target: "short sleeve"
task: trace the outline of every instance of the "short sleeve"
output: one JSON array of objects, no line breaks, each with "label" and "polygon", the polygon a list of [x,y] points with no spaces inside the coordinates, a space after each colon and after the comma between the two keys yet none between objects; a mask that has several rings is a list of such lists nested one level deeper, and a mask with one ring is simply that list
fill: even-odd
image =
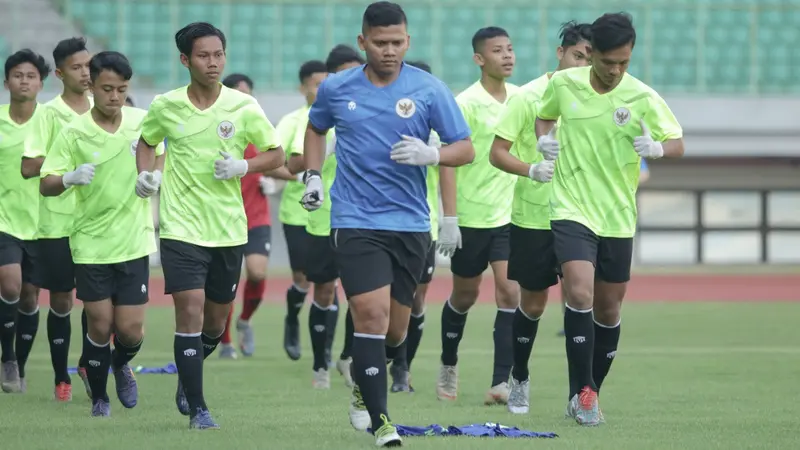
[{"label": "short sleeve", "polygon": [[[24,142],[23,157],[28,158],[38,158],[46,156],[52,133],[52,116],[50,112],[45,109],[34,122],[31,130],[26,137]],[[41,106],[39,108],[45,108]]]},{"label": "short sleeve", "polygon": [[557,76],[553,76],[548,83],[542,98],[538,106],[537,117],[543,120],[556,120],[561,116],[558,95],[558,88],[556,85],[558,77]]},{"label": "short sleeve", "polygon": [[68,172],[75,170],[75,166],[72,149],[67,136],[67,131],[62,131],[55,139],[44,161],[40,171],[41,179],[49,175],[61,176]]},{"label": "short sleeve", "polygon": [[246,136],[248,142],[254,145],[261,152],[277,148],[281,146],[278,134],[275,129],[258,103],[255,100],[247,106],[244,112]]},{"label": "short sleeve", "polygon": [[156,156],[160,156],[164,154],[165,152],[165,141],[161,141],[156,147],[155,152]]},{"label": "short sleeve", "polygon": [[330,77],[321,83],[318,89],[317,96],[309,112],[309,123],[316,129],[322,131],[328,130],[334,127],[333,115],[331,109],[329,95],[327,86],[330,79]]},{"label": "short sleeve", "polygon": [[146,114],[141,127],[141,136],[148,145],[152,146],[156,146],[156,143],[163,142],[166,137],[166,131],[162,125],[161,116],[161,112],[163,108],[163,101],[161,100],[161,96],[157,96],[153,101]]},{"label": "short sleeve", "polygon": [[644,120],[651,133],[651,137],[656,141],[661,142],[673,139],[679,139],[683,137],[682,128],[671,110],[666,103],[664,99],[654,92],[650,100],[650,110],[645,113]]},{"label": "short sleeve", "polygon": [[471,133],[467,120],[455,98],[445,84],[438,80],[434,80],[435,85],[431,108],[430,123],[430,127],[438,133],[442,142],[453,143],[470,137]]},{"label": "short sleeve", "polygon": [[[535,117],[535,104],[529,101],[526,95],[521,94],[517,94],[510,99],[507,107],[501,115],[495,130],[495,134],[499,137],[513,143],[517,141],[520,135],[526,126],[533,126],[529,122]],[[532,109],[534,114],[530,114]]]}]

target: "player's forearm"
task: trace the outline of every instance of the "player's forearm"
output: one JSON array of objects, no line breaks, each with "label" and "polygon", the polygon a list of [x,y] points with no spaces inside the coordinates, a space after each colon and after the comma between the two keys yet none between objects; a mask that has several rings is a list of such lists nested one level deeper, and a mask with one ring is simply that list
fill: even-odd
[{"label": "player's forearm", "polygon": [[453,217],[457,216],[456,203],[456,177],[454,168],[450,167],[439,166],[439,179],[442,202],[442,211],[444,216]]},{"label": "player's forearm", "polygon": [[262,173],[280,168],[284,165],[285,159],[285,153],[282,147],[279,146],[267,151],[262,151],[255,157],[248,160],[248,173]]},{"label": "player's forearm", "polygon": [[44,161],[44,157],[34,158],[29,158],[23,157],[21,164],[21,174],[24,179],[28,179],[36,177],[40,175],[40,170]]},{"label": "player's forearm", "polygon": [[40,191],[41,195],[49,197],[53,196],[58,196],[63,193],[66,189],[63,183],[62,176],[52,175],[48,175],[40,180]]},{"label": "player's forearm", "polygon": [[314,170],[320,172],[325,153],[326,141],[326,135],[318,132],[321,130],[314,130],[310,123],[304,138],[304,150],[303,155],[305,170]]},{"label": "player's forearm", "polygon": [[145,172],[151,172],[156,170],[156,162],[155,147],[148,145],[143,138],[140,138],[137,145],[136,152],[136,157],[137,173]]},{"label": "player's forearm", "polygon": [[283,180],[292,181],[296,180],[296,175],[292,174],[287,166],[282,166],[278,168],[270,171],[265,172],[264,175],[271,178]]},{"label": "player's forearm", "polygon": [[557,121],[555,120],[545,120],[537,117],[535,123],[535,131],[537,139],[542,136],[548,134],[555,125]]},{"label": "player's forearm", "polygon": [[664,152],[663,157],[666,158],[681,158],[684,154],[684,145],[682,137],[681,139],[672,139],[662,142],[662,148]]},{"label": "player's forearm", "polygon": [[442,147],[439,151],[439,165],[449,167],[457,167],[469,164],[474,161],[475,153],[474,147],[470,139],[464,139]]},{"label": "player's forearm", "polygon": [[166,155],[164,152],[163,154],[156,156],[155,161],[155,165],[154,163],[155,169],[153,170],[157,170],[163,173],[165,164]]},{"label": "player's forearm", "polygon": [[291,174],[295,174],[300,173],[306,170],[305,165],[305,160],[302,154],[292,154],[289,159],[286,166],[288,170]]},{"label": "player's forearm", "polygon": [[512,142],[496,136],[493,142],[490,152],[490,163],[495,167],[507,173],[513,174],[518,176],[525,177],[529,176],[530,165],[521,161],[510,153]]}]

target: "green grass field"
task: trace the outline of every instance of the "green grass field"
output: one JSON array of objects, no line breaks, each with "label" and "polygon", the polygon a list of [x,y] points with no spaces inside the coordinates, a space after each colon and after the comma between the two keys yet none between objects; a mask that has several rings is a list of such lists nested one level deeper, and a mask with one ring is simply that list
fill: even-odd
[{"label": "green grass field", "polygon": [[[430,306],[422,346],[412,369],[416,394],[390,394],[390,409],[394,422],[409,425],[462,425],[491,421],[537,431],[557,431],[559,439],[406,438],[405,447],[438,450],[454,444],[461,450],[553,448],[558,449],[781,449],[800,448],[797,426],[800,408],[791,387],[800,379],[800,349],[796,345],[800,303],[632,303],[625,306],[621,347],[600,401],[608,423],[600,428],[584,429],[562,417],[566,401],[566,368],[562,339],[555,336],[560,323],[560,309],[554,304],[544,319],[535,345],[531,365],[532,383],[531,414],[515,417],[501,407],[484,407],[481,402],[491,378],[493,308],[482,304],[471,312],[460,354],[460,397],[456,403],[441,403],[435,399],[434,389],[438,363],[440,305]],[[90,405],[76,375],[73,403],[64,405],[52,401],[52,377],[43,321],[28,368],[28,394],[0,396],[0,448],[5,449],[292,449],[353,449],[374,447],[374,439],[351,428],[347,416],[348,392],[337,373],[332,374],[332,389],[326,392],[311,390],[311,358],[306,331],[303,360],[291,363],[281,348],[282,308],[266,304],[254,318],[259,340],[256,357],[225,362],[212,354],[205,367],[206,399],[222,430],[201,432],[188,430],[188,419],[179,415],[173,403],[176,375],[139,375],[140,403],[134,410],[125,410],[114,397],[112,377],[109,385],[112,398],[112,418],[90,419]],[[173,312],[168,308],[150,308],[145,345],[135,364],[160,366],[172,361]],[[72,363],[78,360],[79,321],[75,313]],[[341,351],[342,323],[335,352]]]}]

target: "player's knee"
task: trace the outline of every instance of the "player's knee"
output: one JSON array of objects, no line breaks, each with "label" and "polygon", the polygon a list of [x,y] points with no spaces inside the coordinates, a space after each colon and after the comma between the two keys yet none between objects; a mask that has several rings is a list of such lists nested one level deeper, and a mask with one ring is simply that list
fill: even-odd
[{"label": "player's knee", "polygon": [[96,343],[101,345],[109,341],[112,333],[113,320],[110,315],[87,315],[87,324],[89,337]]},{"label": "player's knee", "polygon": [[600,299],[596,299],[594,303],[593,313],[595,321],[602,325],[613,326],[620,322],[622,301],[600,301]]},{"label": "player's knee", "polygon": [[530,291],[523,289],[521,291],[521,296],[520,309],[529,317],[536,318],[542,316],[545,310],[548,299],[548,291]]},{"label": "player's knee", "polygon": [[391,347],[396,347],[402,344],[406,338],[407,330],[407,326],[403,327],[390,327],[386,337],[385,344]]},{"label": "player's knee", "polygon": [[0,296],[7,301],[15,301],[21,298],[21,294],[22,284],[21,280],[8,280],[4,279],[0,281]]},{"label": "player's knee", "polygon": [[128,318],[121,320],[117,320],[115,324],[115,332],[123,344],[129,345],[133,346],[142,341],[144,334],[144,322],[143,318],[137,318]]},{"label": "player's knee", "polygon": [[73,305],[73,298],[71,293],[50,293],[50,308],[56,313],[63,316],[71,312]]},{"label": "player's knee", "polygon": [[175,310],[176,332],[183,333],[193,333],[201,331],[204,321],[204,315],[203,302],[191,301],[193,302],[175,302]]},{"label": "player's knee", "polygon": [[38,307],[39,288],[29,284],[23,284],[20,293],[19,298],[18,309],[24,313],[34,313]]},{"label": "player's knee", "polygon": [[325,308],[333,304],[335,294],[336,286],[334,282],[327,283],[314,283],[314,302],[321,307]]},{"label": "player's knee", "polygon": [[503,309],[512,309],[518,307],[520,296],[519,292],[519,287],[517,283],[509,280],[504,280],[504,281],[496,284],[496,299],[497,307]]},{"label": "player's knee", "polygon": [[309,283],[303,271],[293,271],[292,274],[293,283],[302,289],[307,290],[309,287]]},{"label": "player's knee", "polygon": [[573,308],[581,310],[585,310],[593,307],[593,287],[591,283],[573,283],[566,286],[567,300],[567,305]]},{"label": "player's knee", "polygon": [[449,300],[452,307],[460,312],[466,312],[476,303],[479,293],[479,286],[480,280],[476,283],[471,280],[458,283],[454,282],[452,295]]}]

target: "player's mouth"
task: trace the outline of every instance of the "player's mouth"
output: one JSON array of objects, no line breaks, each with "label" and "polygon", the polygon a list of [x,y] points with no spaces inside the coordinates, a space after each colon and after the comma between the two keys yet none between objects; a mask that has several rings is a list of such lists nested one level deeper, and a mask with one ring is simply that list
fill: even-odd
[{"label": "player's mouth", "polygon": [[381,63],[384,66],[390,67],[394,66],[398,64],[396,60],[382,60]]},{"label": "player's mouth", "polygon": [[211,71],[213,72],[207,72],[206,75],[210,78],[218,78],[220,74],[221,73],[217,72]]}]

